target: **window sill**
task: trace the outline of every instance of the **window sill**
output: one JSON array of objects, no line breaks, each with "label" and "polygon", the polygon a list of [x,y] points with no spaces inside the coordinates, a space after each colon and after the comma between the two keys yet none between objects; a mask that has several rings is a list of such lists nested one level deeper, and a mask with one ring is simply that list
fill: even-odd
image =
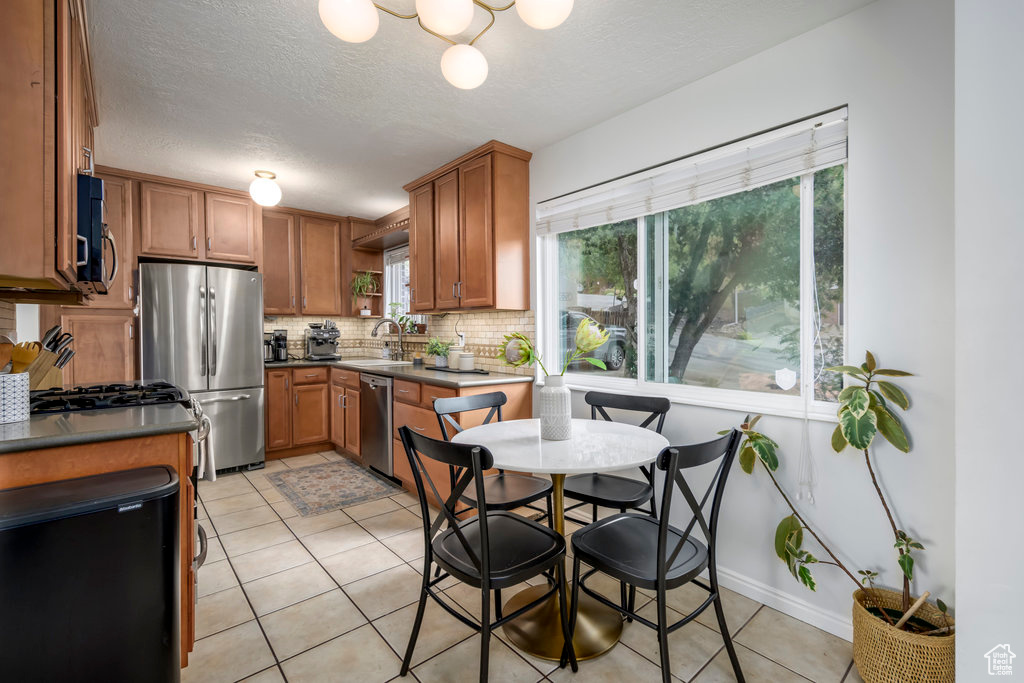
[{"label": "window sill", "polygon": [[[744,414],[759,414],[834,423],[838,421],[836,410],[837,403],[813,402],[805,411],[802,399],[798,397],[761,395],[751,392],[640,382],[633,379],[592,377],[578,373],[566,373],[566,385],[572,390],[581,391],[598,390],[613,393],[634,395],[638,393],[654,396],[663,396],[676,404],[722,409]],[[543,377],[538,377],[538,384],[542,382]]]}]

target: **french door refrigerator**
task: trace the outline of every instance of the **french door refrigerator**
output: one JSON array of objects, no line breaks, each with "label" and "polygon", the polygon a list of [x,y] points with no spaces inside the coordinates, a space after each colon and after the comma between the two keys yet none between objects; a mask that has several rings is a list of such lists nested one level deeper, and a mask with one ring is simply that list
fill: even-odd
[{"label": "french door refrigerator", "polygon": [[143,380],[165,380],[188,390],[211,420],[209,443],[217,470],[261,467],[264,460],[264,393],[262,276],[258,272],[229,268],[188,264],[140,263],[140,330]]}]

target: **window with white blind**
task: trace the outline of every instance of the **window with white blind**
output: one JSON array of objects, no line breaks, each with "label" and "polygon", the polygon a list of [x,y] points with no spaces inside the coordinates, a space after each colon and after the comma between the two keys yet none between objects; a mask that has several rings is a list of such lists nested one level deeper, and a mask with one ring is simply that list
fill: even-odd
[{"label": "window with white blind", "polygon": [[[409,248],[408,245],[384,251],[384,282],[385,316],[391,316],[394,308],[394,315],[408,315],[411,308],[410,282],[410,263]],[[408,316],[416,323],[424,322],[424,316]]]},{"label": "window with white blind", "polygon": [[823,368],[843,363],[845,343],[844,288],[845,181],[847,128],[844,108],[540,204],[537,208],[542,301],[541,324],[545,357],[564,359],[580,319],[593,318],[609,331],[609,342],[593,354],[605,362],[606,371],[584,362],[569,367],[570,384],[660,393],[701,404],[798,414],[827,413],[841,386],[839,378]]}]

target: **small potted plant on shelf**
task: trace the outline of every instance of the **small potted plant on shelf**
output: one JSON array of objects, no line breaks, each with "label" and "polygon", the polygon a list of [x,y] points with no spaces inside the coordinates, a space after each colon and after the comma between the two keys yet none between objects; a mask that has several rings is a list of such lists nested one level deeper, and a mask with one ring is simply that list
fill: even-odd
[{"label": "small potted plant on shelf", "polygon": [[370,299],[370,295],[377,292],[378,286],[377,280],[371,272],[367,271],[363,271],[356,274],[352,280],[350,285],[354,303],[361,300],[360,316],[371,316]]},{"label": "small potted plant on shelf", "polygon": [[428,340],[425,350],[427,354],[434,357],[436,367],[448,367],[448,353],[453,344],[451,341],[443,341],[437,337],[433,337]]},{"label": "small potted plant on shelf", "polygon": [[515,367],[528,367],[536,363],[545,374],[545,383],[539,392],[540,402],[541,437],[546,440],[568,440],[571,436],[571,393],[564,383],[564,376],[571,362],[581,359],[601,369],[608,369],[602,360],[585,356],[607,342],[611,335],[592,319],[584,318],[578,327],[574,339],[574,347],[571,352],[567,352],[561,373],[553,376],[548,373],[532,341],[522,333],[515,332],[505,336],[498,356],[505,364]]},{"label": "small potted plant on shelf", "polygon": [[418,326],[410,316],[398,312],[401,307],[401,303],[392,301],[389,305],[390,317],[395,320],[402,329],[404,334],[416,334]]},{"label": "small potted plant on shelf", "polygon": [[[751,475],[759,463],[792,513],[778,524],[774,538],[775,552],[797,581],[813,591],[817,587],[809,566],[816,564],[833,565],[842,571],[856,587],[853,597],[853,635],[854,663],[866,683],[897,681],[954,681],[955,628],[944,601],[928,602],[929,591],[913,600],[910,591],[915,553],[925,547],[897,524],[889,503],[880,487],[872,461],[871,447],[878,434],[901,452],[909,452],[911,446],[895,408],[906,411],[910,402],[905,392],[888,378],[911,376],[908,372],[878,367],[875,357],[868,351],[863,365],[827,368],[851,380],[839,395],[838,422],[830,443],[838,454],[850,446],[862,453],[873,487],[891,531],[902,586],[900,591],[876,587],[880,572],[861,568],[854,574],[806,521],[774,475],[779,466],[778,444],[755,428],[761,416],[747,417],[740,428],[744,436],[738,459],[743,472]],[[819,559],[804,547],[805,531],[829,557]]]}]

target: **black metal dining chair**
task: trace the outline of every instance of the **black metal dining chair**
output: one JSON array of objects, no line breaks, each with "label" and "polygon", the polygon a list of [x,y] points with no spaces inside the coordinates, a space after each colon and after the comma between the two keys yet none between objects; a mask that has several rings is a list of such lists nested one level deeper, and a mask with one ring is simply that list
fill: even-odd
[{"label": "black metal dining chair", "polygon": [[[488,510],[513,510],[521,506],[543,513],[549,527],[552,521],[552,496],[553,488],[550,480],[529,475],[508,473],[499,468],[498,473],[484,478]],[[503,391],[472,396],[435,399],[434,408],[445,442],[450,440],[449,428],[458,434],[463,428],[452,415],[480,410],[488,410],[482,424],[488,424],[493,420],[502,421],[502,407],[508,401]],[[466,491],[460,501],[472,508],[479,507],[475,491]],[[546,499],[546,510],[532,504],[542,499]],[[452,469],[451,479],[454,486],[455,473]]]},{"label": "black metal dining chair", "polygon": [[[624,512],[630,509],[637,509],[650,502],[651,515],[655,515],[654,493],[652,468],[641,466],[642,480],[602,473],[576,475],[566,478],[564,485],[564,497],[581,502],[566,508],[566,513],[589,503],[592,507],[593,522],[598,519],[598,507],[609,507]],[[591,409],[591,419],[613,421],[606,409],[614,409],[648,414],[639,426],[646,428],[656,421],[654,429],[660,435],[671,404],[667,398],[624,395],[590,391],[583,397]],[[569,521],[583,525],[590,522],[566,516]]]},{"label": "black metal dining chair", "polygon": [[[574,557],[572,599],[574,608],[570,623],[574,627],[578,594],[581,590],[627,617],[657,631],[663,682],[668,683],[671,679],[668,635],[691,621],[708,607],[714,606],[721,634],[737,680],[742,683],[744,679],[726,622],[718,585],[716,557],[717,526],[727,478],[739,447],[741,432],[733,430],[727,435],[706,443],[664,448],[657,459],[657,467],[666,474],[658,518],[636,513],[621,513],[595,522],[574,533],[571,540]],[[687,583],[693,583],[708,592],[708,597],[692,612],[673,624],[667,624],[666,593]],[[599,571],[631,586],[631,598],[628,608],[616,604],[586,586],[586,579]],[[721,460],[707,489],[699,501],[682,474],[683,470],[711,463]],[[634,610],[635,587],[656,590],[657,623],[639,616]],[[671,507],[676,489],[688,505],[692,518],[683,530],[669,523]],[[706,545],[692,535],[695,525],[704,534]],[[707,583],[697,578],[706,568],[709,579]],[[591,569],[581,577],[581,563],[586,563]],[[706,517],[703,510],[711,497],[710,515]]]},{"label": "black metal dining chair", "polygon": [[[409,671],[428,597],[433,598],[443,609],[463,623],[481,633],[480,682],[487,681],[489,640],[492,631],[540,604],[558,591],[563,635],[567,644],[561,665],[570,664],[573,672],[578,670],[569,629],[565,582],[557,581],[538,599],[491,623],[490,618],[491,591],[509,587],[552,570],[564,560],[566,547],[564,539],[555,531],[526,518],[506,511],[488,510],[484,471],[493,467],[493,455],[483,446],[452,443],[420,435],[403,425],[399,432],[415,481],[423,524],[425,549],[422,582],[417,611],[401,670],[402,677]],[[481,616],[478,624],[439,598],[436,586],[450,576],[481,590]],[[443,499],[423,463],[423,457],[457,468],[460,474],[448,497]],[[477,515],[464,521],[455,517],[455,506],[471,483],[480,504]],[[426,492],[428,488],[442,505],[435,518],[431,520]],[[436,564],[443,572],[431,579],[432,569]]]}]

